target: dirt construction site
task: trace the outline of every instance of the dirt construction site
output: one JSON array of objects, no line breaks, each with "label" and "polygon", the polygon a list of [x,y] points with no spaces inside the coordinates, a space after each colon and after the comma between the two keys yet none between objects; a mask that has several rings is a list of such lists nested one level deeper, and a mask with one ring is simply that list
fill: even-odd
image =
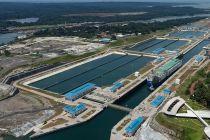
[{"label": "dirt construction site", "polygon": [[22,135],[22,133],[27,131],[31,126],[36,125],[36,124],[41,122],[47,118],[49,118],[53,116],[55,112],[54,113],[54,109],[48,109],[53,106],[53,102],[52,102],[47,99],[43,97],[38,96],[34,94],[26,93],[22,91],[20,91],[20,93],[14,96],[0,102],[0,128],[4,128],[6,132],[12,132],[14,136]]},{"label": "dirt construction site", "polygon": [[37,38],[33,38],[20,42],[9,47],[12,53],[17,54],[25,54],[38,53],[44,55],[42,56],[51,57],[55,57],[59,55],[66,54],[70,54],[79,55],[88,52],[94,51],[104,46],[103,44],[89,42],[82,38],[76,37],[39,37]]}]

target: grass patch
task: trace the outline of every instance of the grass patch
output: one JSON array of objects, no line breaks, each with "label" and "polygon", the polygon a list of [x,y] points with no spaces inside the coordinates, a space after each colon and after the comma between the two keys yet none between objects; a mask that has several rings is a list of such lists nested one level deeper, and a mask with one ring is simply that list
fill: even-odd
[{"label": "grass patch", "polygon": [[182,118],[178,118],[170,116],[167,116],[162,113],[159,113],[156,117],[156,121],[162,125],[163,125],[168,128],[172,130],[177,134],[179,135],[179,139],[182,140],[200,140],[205,139],[205,135],[203,131],[204,128],[202,124],[196,119]]}]

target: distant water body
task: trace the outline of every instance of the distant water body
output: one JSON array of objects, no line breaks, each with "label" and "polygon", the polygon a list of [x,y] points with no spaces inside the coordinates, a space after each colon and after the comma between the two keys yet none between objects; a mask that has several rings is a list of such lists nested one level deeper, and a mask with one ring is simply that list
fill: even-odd
[{"label": "distant water body", "polygon": [[[210,9],[210,2],[205,2],[201,3],[189,4],[182,5],[178,5],[174,7],[184,7],[188,6],[196,8],[209,9]],[[201,0],[201,1],[202,1],[203,0]]]},{"label": "distant water body", "polygon": [[23,23],[21,24],[26,23],[34,23],[38,21],[40,19],[38,18],[25,18],[21,19],[13,19],[8,21],[16,21],[14,22]]},{"label": "distant water body", "polygon": [[10,42],[15,40],[18,36],[23,35],[20,33],[7,33],[5,34],[0,34],[0,44],[6,44]]}]

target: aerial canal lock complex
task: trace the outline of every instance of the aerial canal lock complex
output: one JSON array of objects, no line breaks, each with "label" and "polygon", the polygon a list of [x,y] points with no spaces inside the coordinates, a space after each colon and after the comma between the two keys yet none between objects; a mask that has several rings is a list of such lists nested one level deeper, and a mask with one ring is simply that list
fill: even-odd
[{"label": "aerial canal lock complex", "polygon": [[[144,41],[138,43],[131,47],[116,51],[111,50],[105,53],[78,63],[61,65],[61,66],[30,76],[15,82],[15,86],[20,89],[51,99],[58,103],[63,105],[63,110],[59,114],[47,121],[37,126],[33,130],[34,134],[30,137],[37,137],[54,131],[72,126],[79,125],[97,117],[96,115],[99,114],[108,108],[112,108],[115,110],[119,110],[128,113],[127,115],[110,129],[111,132],[110,139],[114,140],[119,139],[132,139],[145,135],[140,131],[149,125],[153,117],[162,105],[175,91],[173,91],[168,83],[169,79],[168,78],[175,73],[178,75],[184,65],[196,55],[200,53],[202,49],[210,43],[208,39],[208,32],[203,30],[195,31],[188,31],[180,27],[180,29],[168,34],[163,37],[157,37]],[[150,95],[143,100],[138,102],[135,106],[131,107],[126,105],[121,105],[121,102],[130,96],[135,96],[130,94],[140,87],[145,88]],[[202,54],[195,57],[198,62],[205,61],[206,57]]]},{"label": "aerial canal lock complex", "polygon": [[[206,18],[205,20],[179,27],[177,27],[167,34],[163,36],[154,36],[146,40],[136,43],[132,46],[127,46],[121,49],[108,49],[99,54],[69,63],[61,64],[49,68],[45,65],[39,68],[35,68],[30,71],[20,73],[14,77],[10,75],[3,82],[11,84],[13,92],[20,90],[32,95],[36,95],[41,98],[49,99],[53,104],[53,106],[49,106],[46,110],[54,109],[54,107],[62,107],[53,111],[45,118],[34,125],[27,125],[28,128],[15,130],[13,134],[17,137],[24,137],[36,139],[49,138],[55,139],[63,135],[76,140],[84,139],[84,134],[87,139],[99,139],[104,140],[108,139],[115,140],[137,140],[150,139],[148,134],[152,133],[154,137],[158,137],[163,140],[170,137],[169,133],[157,130],[159,126],[163,130],[161,126],[155,119],[159,112],[172,116],[177,117],[178,109],[185,105],[191,110],[191,114],[205,125],[205,136],[209,138],[209,127],[207,122],[199,115],[180,97],[175,97],[179,86],[184,83],[188,76],[196,73],[202,68],[206,68],[209,64],[210,29],[209,25],[210,21]],[[83,136],[80,134],[84,132]]]}]

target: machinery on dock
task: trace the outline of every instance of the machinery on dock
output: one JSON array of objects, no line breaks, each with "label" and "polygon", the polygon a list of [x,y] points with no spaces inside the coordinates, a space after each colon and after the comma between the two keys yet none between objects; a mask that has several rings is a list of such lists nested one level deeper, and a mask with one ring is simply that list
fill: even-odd
[{"label": "machinery on dock", "polygon": [[164,81],[168,77],[178,69],[182,66],[182,60],[177,58],[174,58],[170,60],[160,67],[151,72],[147,77],[147,84],[150,90],[154,90],[157,87],[161,85]]}]

